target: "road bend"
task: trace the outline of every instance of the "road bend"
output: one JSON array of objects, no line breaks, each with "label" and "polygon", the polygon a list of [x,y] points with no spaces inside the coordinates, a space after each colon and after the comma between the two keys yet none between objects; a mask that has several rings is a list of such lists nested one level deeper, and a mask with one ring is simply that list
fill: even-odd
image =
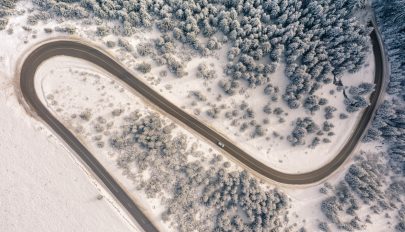
[{"label": "road bend", "polygon": [[222,149],[255,172],[274,181],[285,184],[300,185],[315,183],[327,177],[341,166],[353,151],[367,129],[376,111],[377,107],[381,102],[386,83],[386,59],[383,52],[382,43],[378,31],[374,30],[371,35],[375,60],[375,90],[370,97],[370,104],[364,111],[353,133],[339,152],[330,162],[320,168],[310,172],[297,174],[284,173],[265,165],[241,149],[231,141],[184,111],[163,97],[146,84],[132,74],[111,57],[100,50],[76,41],[64,40],[53,41],[40,45],[27,56],[21,67],[20,78],[20,89],[25,100],[41,119],[51,127],[81,158],[85,163],[101,180],[145,231],[158,231],[154,225],[136,205],[130,197],[91,153],[62,123],[58,121],[41,101],[37,95],[34,85],[35,72],[41,63],[50,58],[61,55],[75,57],[89,61],[101,67],[124,82],[161,110],[175,118],[202,136],[214,143],[221,142],[225,145]]}]

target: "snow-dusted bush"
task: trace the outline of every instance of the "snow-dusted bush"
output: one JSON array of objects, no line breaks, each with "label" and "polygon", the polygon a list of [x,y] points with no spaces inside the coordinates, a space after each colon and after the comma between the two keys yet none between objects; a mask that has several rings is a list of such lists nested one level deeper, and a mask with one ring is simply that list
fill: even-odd
[{"label": "snow-dusted bush", "polygon": [[107,36],[110,32],[110,29],[106,26],[98,26],[97,29],[96,34],[101,37]]},{"label": "snow-dusted bush", "polygon": [[175,49],[175,45],[173,39],[168,35],[167,34],[163,34],[163,35],[154,41],[155,42],[155,46],[159,52],[163,54],[166,53],[170,53],[174,51]]},{"label": "snow-dusted bush", "polygon": [[76,32],[77,29],[76,26],[69,24],[62,26],[56,26],[55,29],[56,32],[59,32],[71,34],[77,33]]},{"label": "snow-dusted bush", "polygon": [[114,48],[116,46],[116,42],[109,40],[106,42],[107,47],[110,48]]},{"label": "snow-dusted bush", "polygon": [[332,106],[327,106],[327,108],[326,106],[324,110],[325,112],[325,119],[332,119],[334,117],[333,114],[336,110],[337,112],[337,108]]},{"label": "snow-dusted bush", "polygon": [[224,90],[224,92],[230,95],[234,95],[237,91],[239,88],[239,82],[235,80],[231,81],[225,80],[226,81],[222,80],[219,82],[219,86]]},{"label": "snow-dusted bush", "polygon": [[352,113],[360,110],[361,109],[366,108],[369,104],[367,100],[362,96],[357,95],[350,98],[346,98],[344,101],[344,103],[346,106],[346,111],[350,113]]},{"label": "snow-dusted bush", "polygon": [[319,128],[315,122],[310,118],[308,117],[303,118],[305,119],[298,118],[295,123],[295,127],[292,132],[288,137],[287,135],[287,140],[294,146],[300,145],[304,145],[305,143],[305,137],[309,134],[315,133],[315,132],[319,130]]},{"label": "snow-dusted bush", "polygon": [[136,66],[136,70],[137,70],[143,73],[148,73],[150,72],[152,67],[150,63],[144,62],[141,63]]},{"label": "snow-dusted bush", "polygon": [[203,102],[207,100],[206,96],[199,91],[190,91],[190,94],[195,97],[198,101],[202,101]]},{"label": "snow-dusted bush", "polygon": [[134,47],[131,45],[129,41],[123,38],[119,38],[118,41],[118,45],[123,48],[127,51],[129,52],[133,52],[134,51]]},{"label": "snow-dusted bush", "polygon": [[6,27],[8,23],[8,19],[6,18],[0,18],[0,30],[4,30]]},{"label": "snow-dusted bush", "polygon": [[179,61],[171,55],[167,53],[168,54],[164,54],[163,57],[165,60],[168,67],[169,71],[173,73],[178,77],[180,78],[187,74],[184,69],[185,68],[183,63]]},{"label": "snow-dusted bush", "polygon": [[152,47],[153,49],[152,44],[148,43],[140,43],[142,44],[138,44],[136,48],[138,53],[142,56],[144,56],[151,55],[153,51],[152,49]]},{"label": "snow-dusted bush", "polygon": [[211,68],[206,63],[202,63],[198,65],[197,70],[197,77],[209,80],[207,79],[212,79],[216,78],[216,74],[215,69]]}]

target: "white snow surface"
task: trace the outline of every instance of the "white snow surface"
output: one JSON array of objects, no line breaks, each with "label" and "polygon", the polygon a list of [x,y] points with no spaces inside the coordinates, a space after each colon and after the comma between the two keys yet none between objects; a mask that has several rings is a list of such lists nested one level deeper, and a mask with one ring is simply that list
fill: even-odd
[{"label": "white snow surface", "polygon": [[[28,116],[19,104],[13,92],[9,77],[0,75],[0,86],[0,136],[3,140],[0,144],[0,150],[2,157],[0,164],[0,175],[2,179],[0,190],[0,203],[1,207],[0,214],[0,231],[16,232],[31,231],[118,231],[137,231],[122,211],[116,208],[115,204],[109,195],[85,169],[81,166],[73,155],[43,126]],[[100,200],[96,199],[99,194],[105,197]]]},{"label": "white snow surface", "polygon": [[[14,32],[11,36],[5,31],[0,31],[0,137],[2,141],[0,145],[1,160],[0,165],[0,174],[2,182],[0,189],[0,231],[11,232],[40,231],[46,232],[69,231],[87,232],[91,231],[110,232],[140,231],[133,223],[126,213],[115,201],[110,194],[98,181],[64,145],[44,124],[31,117],[20,104],[15,89],[16,77],[15,73],[19,60],[27,49],[39,41],[31,38],[31,34],[20,27],[25,24],[24,15],[10,18],[10,23],[14,28]],[[45,39],[46,35],[40,30],[37,39]],[[28,7],[30,6],[26,2],[22,1],[18,5]],[[96,198],[102,196],[101,201]]]},{"label": "white snow surface", "polygon": [[[0,147],[2,158],[0,166],[0,175],[2,179],[2,184],[0,188],[0,203],[1,207],[0,214],[1,219],[0,226],[0,231],[16,232],[31,231],[80,231],[84,232],[91,231],[136,231],[136,229],[126,221],[125,216],[115,209],[108,194],[86,170],[78,164],[76,159],[44,128],[38,125],[21,112],[16,112],[17,102],[6,93],[2,92],[0,96],[0,136],[2,140]],[[105,196],[101,201],[96,198],[100,194]]]}]

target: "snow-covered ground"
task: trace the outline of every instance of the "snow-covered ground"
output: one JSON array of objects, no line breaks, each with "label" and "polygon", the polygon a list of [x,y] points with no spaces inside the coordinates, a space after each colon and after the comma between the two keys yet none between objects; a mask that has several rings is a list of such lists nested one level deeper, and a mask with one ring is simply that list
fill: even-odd
[{"label": "snow-covered ground", "polygon": [[[0,145],[1,160],[0,165],[0,174],[2,181],[0,188],[0,231],[14,232],[35,231],[80,231],[84,232],[93,231],[140,231],[125,212],[110,195],[108,191],[88,171],[81,163],[44,124],[39,122],[31,117],[20,104],[15,89],[16,78],[15,73],[18,63],[26,50],[30,48],[40,39],[46,39],[46,35],[39,25],[36,39],[32,37],[33,31],[29,32],[21,28],[25,23],[25,15],[11,18],[10,22],[14,29],[12,36],[5,31],[0,31],[0,98],[0,137],[2,141]],[[99,201],[98,197],[103,197]],[[23,0],[20,4],[24,4]]]},{"label": "snow-covered ground", "polygon": [[[8,76],[0,75],[0,136],[2,140],[0,144],[1,161],[0,166],[0,174],[2,181],[0,188],[0,231],[16,232],[31,231],[80,231],[84,232],[91,231],[138,231],[125,214],[98,182],[62,144],[52,135],[48,129],[28,116],[24,110],[19,104],[13,92],[12,79]],[[97,196],[104,196],[99,200]]]}]

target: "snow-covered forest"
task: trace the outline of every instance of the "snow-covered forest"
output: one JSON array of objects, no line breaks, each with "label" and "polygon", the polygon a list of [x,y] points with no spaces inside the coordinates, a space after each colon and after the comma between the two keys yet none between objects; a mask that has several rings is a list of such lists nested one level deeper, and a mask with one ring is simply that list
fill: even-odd
[{"label": "snow-covered forest", "polygon": [[[383,41],[388,57],[390,69],[389,83],[387,91],[388,95],[384,103],[380,106],[369,130],[362,142],[367,144],[373,142],[385,144],[386,150],[381,154],[364,153],[360,154],[357,160],[347,171],[343,180],[336,186],[333,194],[322,202],[322,210],[329,220],[340,228],[348,231],[366,229],[366,224],[372,224],[369,213],[365,216],[365,220],[359,220],[365,215],[360,215],[356,212],[363,206],[370,207],[372,214],[384,214],[389,218],[392,211],[397,221],[393,227],[394,231],[405,231],[405,216],[404,212],[405,206],[403,202],[405,198],[405,107],[405,36],[404,32],[405,26],[405,1],[400,0],[388,1],[375,0],[373,4],[378,25],[383,37]],[[339,214],[346,214],[347,221],[343,221],[339,218]],[[322,188],[322,192],[327,192],[327,188]]]},{"label": "snow-covered forest", "polygon": [[[262,180],[220,152],[200,149],[187,134],[178,133],[179,127],[156,111],[140,111],[134,106],[116,104],[108,96],[125,92],[123,87],[113,81],[101,85],[88,80],[101,77],[88,72],[69,72],[89,84],[87,91],[94,87],[102,95],[85,109],[78,103],[64,105],[63,101],[74,100],[79,94],[71,95],[67,87],[73,89],[80,85],[59,86],[58,91],[47,89],[53,94],[45,96],[50,108],[74,128],[76,133],[101,152],[107,150],[115,155],[105,156],[119,172],[132,183],[135,194],[144,194],[146,209],[158,201],[161,208],[152,210],[154,218],[172,230],[181,231],[304,231],[375,231],[385,219],[389,228],[405,232],[405,19],[405,0],[361,0],[76,0],[0,0],[0,31],[2,38],[11,39],[23,30],[25,44],[63,35],[89,40],[106,50],[157,91],[183,109],[232,139],[258,159],[267,155],[277,167],[292,167],[279,170],[300,173],[320,167],[330,159],[355,127],[357,118],[369,104],[369,96],[374,90],[374,74],[370,34],[373,29],[369,25],[373,9],[389,60],[390,78],[386,96],[356,153],[341,170],[319,185],[313,186],[318,194],[305,206],[312,210],[293,211],[298,204],[305,204],[297,200],[292,189]],[[317,220],[304,222],[307,214],[317,214]],[[0,53],[0,63],[9,55]],[[103,105],[100,110],[92,109],[98,104]]]}]

